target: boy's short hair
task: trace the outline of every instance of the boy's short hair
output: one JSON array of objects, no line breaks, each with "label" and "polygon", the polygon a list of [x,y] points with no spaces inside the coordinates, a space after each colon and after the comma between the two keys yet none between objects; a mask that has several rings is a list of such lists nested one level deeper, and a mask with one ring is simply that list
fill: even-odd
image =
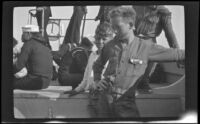
[{"label": "boy's short hair", "polygon": [[114,34],[114,30],[112,29],[112,25],[110,23],[106,22],[102,23],[100,23],[97,27],[95,31],[95,38],[96,40],[96,36],[101,37],[112,36]]},{"label": "boy's short hair", "polygon": [[109,12],[109,17],[110,19],[116,17],[121,17],[128,20],[128,21],[132,22],[133,26],[135,25],[136,15],[136,14],[135,10],[131,7],[127,6],[129,7],[123,6],[119,6],[121,7],[117,7],[113,9]]}]

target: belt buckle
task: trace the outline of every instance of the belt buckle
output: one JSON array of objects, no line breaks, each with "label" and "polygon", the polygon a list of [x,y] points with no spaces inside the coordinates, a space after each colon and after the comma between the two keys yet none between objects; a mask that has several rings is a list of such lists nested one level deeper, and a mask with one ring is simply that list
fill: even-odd
[{"label": "belt buckle", "polygon": [[122,96],[125,92],[125,91],[127,91],[120,88],[115,88],[117,87],[113,88],[114,93],[116,98],[117,99]]}]

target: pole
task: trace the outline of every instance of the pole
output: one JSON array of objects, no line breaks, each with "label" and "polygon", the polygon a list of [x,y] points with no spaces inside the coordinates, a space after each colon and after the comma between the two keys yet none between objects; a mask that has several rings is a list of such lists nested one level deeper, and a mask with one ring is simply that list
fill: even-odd
[{"label": "pole", "polygon": [[83,25],[82,32],[81,41],[83,39],[84,31],[85,26],[86,14],[84,16]]},{"label": "pole", "polygon": [[44,29],[45,31],[44,26],[44,8],[42,8],[42,35],[44,38]]}]

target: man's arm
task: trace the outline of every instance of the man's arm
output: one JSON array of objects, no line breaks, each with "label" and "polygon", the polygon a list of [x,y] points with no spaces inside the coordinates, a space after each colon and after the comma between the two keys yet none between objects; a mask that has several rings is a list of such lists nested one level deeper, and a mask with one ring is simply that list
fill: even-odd
[{"label": "man's arm", "polygon": [[165,62],[181,61],[184,61],[185,59],[185,50],[170,48],[166,48],[156,44],[152,44],[150,49],[149,56],[149,61]]},{"label": "man's arm", "polygon": [[100,6],[98,14],[95,18],[95,21],[101,20],[100,19],[104,13],[104,6]]},{"label": "man's arm", "polygon": [[101,76],[105,65],[109,58],[108,59],[109,54],[108,56],[109,52],[107,50],[106,52],[106,47],[104,46],[100,55],[96,61],[95,61],[93,65],[94,77],[94,81],[97,82],[101,80]]},{"label": "man's arm", "polygon": [[25,42],[21,50],[21,53],[20,53],[16,63],[14,65],[14,73],[16,73],[23,69],[25,67],[26,67],[27,62],[30,54],[32,50],[32,44],[29,43],[31,42],[27,42],[26,44]]}]

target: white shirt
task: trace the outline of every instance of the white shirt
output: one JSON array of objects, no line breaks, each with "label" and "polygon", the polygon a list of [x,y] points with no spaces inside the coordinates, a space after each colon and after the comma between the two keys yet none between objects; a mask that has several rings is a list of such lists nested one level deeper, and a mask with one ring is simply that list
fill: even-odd
[{"label": "white shirt", "polygon": [[[90,87],[94,82],[94,77],[93,68],[92,70],[94,62],[96,61],[99,56],[96,52],[92,52],[89,57],[88,62],[88,63],[85,70],[83,79],[81,83],[74,89],[77,91],[81,91],[85,90],[85,91],[90,89]],[[106,68],[108,64],[108,61],[105,66],[102,74],[105,74],[104,73]],[[103,79],[103,75],[101,76]]]}]

